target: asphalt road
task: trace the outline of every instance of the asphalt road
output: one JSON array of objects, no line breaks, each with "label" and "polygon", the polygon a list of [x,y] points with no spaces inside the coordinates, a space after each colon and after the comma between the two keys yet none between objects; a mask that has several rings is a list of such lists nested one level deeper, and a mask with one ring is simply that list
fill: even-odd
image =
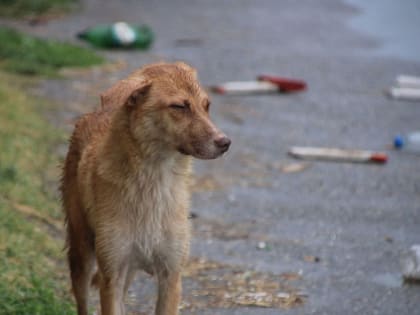
[{"label": "asphalt road", "polygon": [[[303,305],[284,309],[237,306],[226,308],[221,303],[195,310],[186,308],[182,314],[329,314],[408,314],[420,314],[420,286],[402,284],[399,262],[402,253],[412,245],[420,242],[420,156],[389,150],[388,145],[396,134],[419,130],[420,103],[389,100],[383,92],[399,73],[420,74],[420,64],[379,54],[380,40],[349,28],[349,20],[361,12],[338,0],[190,1],[109,1],[89,0],[81,12],[29,30],[39,35],[74,40],[74,34],[86,27],[102,22],[121,20],[133,23],[148,23],[156,33],[156,42],[149,52],[110,52],[105,54],[112,60],[123,60],[126,64],[121,70],[108,73],[93,72],[80,78],[75,77],[67,83],[51,81],[44,82],[40,91],[56,99],[66,99],[67,104],[79,103],[78,111],[88,111],[95,103],[98,90],[145,63],[158,60],[184,60],[197,68],[203,85],[208,85],[233,80],[250,80],[263,72],[307,80],[309,88],[306,92],[292,95],[226,96],[213,95],[212,118],[232,139],[231,150],[224,158],[214,161],[197,161],[195,165],[197,175],[192,210],[199,217],[193,220],[195,235],[192,245],[192,256],[269,274],[274,278],[285,273],[298,274],[300,278],[287,283],[306,296]],[[319,162],[304,164],[304,170],[287,173],[283,168],[300,162],[286,156],[291,145],[302,145],[383,150],[389,153],[389,162],[384,166]],[[143,285],[141,281],[132,286],[131,295],[150,294],[151,284]],[[187,280],[184,297],[191,294],[194,281]],[[62,108],[63,117],[71,116],[72,109]],[[257,249],[257,243],[265,241],[268,249]],[[306,256],[317,256],[321,261],[315,262]]]}]

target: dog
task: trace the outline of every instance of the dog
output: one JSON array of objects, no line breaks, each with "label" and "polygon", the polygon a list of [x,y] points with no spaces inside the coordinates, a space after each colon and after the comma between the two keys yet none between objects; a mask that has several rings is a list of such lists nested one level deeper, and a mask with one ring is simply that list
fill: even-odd
[{"label": "dog", "polygon": [[110,88],[101,95],[102,109],[84,115],[76,122],[63,169],[61,191],[66,223],[68,260],[73,292],[77,305],[78,315],[88,315],[88,292],[92,281],[99,285],[101,315],[121,315],[125,313],[123,299],[135,272],[140,269],[156,276],[158,283],[158,294],[155,315],[176,315],[181,297],[181,271],[189,256],[190,228],[188,219],[190,192],[191,158],[214,159],[222,155],[229,149],[231,140],[213,124],[209,117],[209,97],[198,82],[196,70],[183,62],[150,64],[136,71]]}]

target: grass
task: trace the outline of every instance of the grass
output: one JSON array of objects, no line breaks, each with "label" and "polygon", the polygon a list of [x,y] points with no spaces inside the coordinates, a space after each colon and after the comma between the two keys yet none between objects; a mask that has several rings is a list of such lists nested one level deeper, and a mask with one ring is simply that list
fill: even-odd
[{"label": "grass", "polygon": [[71,301],[64,259],[61,225],[61,213],[59,203],[55,192],[46,186],[46,182],[58,177],[57,156],[54,152],[57,144],[63,142],[64,136],[62,132],[53,128],[40,114],[48,109],[45,100],[35,99],[23,93],[25,86],[14,76],[0,72],[0,142],[1,146],[0,165],[0,315],[66,315],[75,314]]},{"label": "grass", "polygon": [[55,76],[60,69],[66,67],[85,67],[103,63],[104,59],[93,52],[92,50],[66,43],[50,40],[45,40],[28,35],[6,27],[0,27],[0,67],[7,71],[27,75],[36,75]]},{"label": "grass", "polygon": [[78,4],[78,0],[0,0],[0,16],[10,17],[21,18],[19,17],[37,16],[49,14],[56,14],[68,11],[74,8]]}]

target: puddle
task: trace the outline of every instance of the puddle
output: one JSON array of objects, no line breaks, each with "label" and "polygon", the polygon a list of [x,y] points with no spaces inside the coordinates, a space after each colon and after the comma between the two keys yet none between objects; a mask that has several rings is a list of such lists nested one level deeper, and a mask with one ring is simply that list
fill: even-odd
[{"label": "puddle", "polygon": [[380,285],[391,288],[394,288],[401,287],[403,283],[401,276],[402,275],[396,274],[387,273],[383,274],[380,274],[373,277],[373,282]]}]

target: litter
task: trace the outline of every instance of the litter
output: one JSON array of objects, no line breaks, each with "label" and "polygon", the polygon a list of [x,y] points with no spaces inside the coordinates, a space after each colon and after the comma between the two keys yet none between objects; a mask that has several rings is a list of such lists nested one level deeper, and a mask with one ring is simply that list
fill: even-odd
[{"label": "litter", "polygon": [[382,164],[387,162],[388,158],[386,154],[384,153],[362,150],[354,150],[331,148],[302,147],[293,147],[289,150],[289,154],[294,157],[307,160],[321,160],[339,162],[371,163],[378,163]]},{"label": "litter", "polygon": [[228,82],[218,85],[211,87],[212,91],[219,94],[232,94],[236,95],[249,94],[272,93],[287,93],[301,91],[306,89],[306,83],[300,80],[291,79],[280,77],[271,76],[265,75],[259,75],[255,81],[234,81]]},{"label": "litter", "polygon": [[288,309],[297,306],[302,305],[305,301],[306,294],[295,288],[291,287],[289,281],[302,279],[297,274],[291,279],[278,275],[258,272],[251,270],[244,270],[238,267],[220,264],[216,262],[207,261],[201,258],[194,258],[189,262],[183,276],[190,281],[195,281],[197,285],[184,300],[188,306],[184,308],[196,313],[200,313],[196,310],[213,308],[222,309],[220,308],[229,309],[241,307],[255,307]]},{"label": "litter", "polygon": [[388,93],[391,97],[395,99],[410,100],[415,101],[420,100],[420,88],[409,88],[391,87],[388,91]]},{"label": "litter", "polygon": [[268,75],[262,75],[258,76],[258,78],[259,82],[260,81],[270,82],[278,86],[279,89],[283,92],[293,92],[305,90],[307,88],[307,84],[304,81],[300,80],[293,79],[281,77],[272,76]]},{"label": "litter", "polygon": [[304,261],[313,263],[317,263],[321,261],[321,259],[319,257],[310,255],[306,255],[308,256],[304,256]]},{"label": "litter", "polygon": [[410,281],[410,280],[419,281],[420,279],[420,245],[413,245],[408,252],[403,255],[401,259],[401,263],[402,273],[404,279]]},{"label": "litter", "polygon": [[262,241],[260,242],[258,242],[257,247],[257,249],[265,249],[266,247],[266,243]]},{"label": "litter", "polygon": [[300,172],[308,168],[311,165],[308,163],[293,163],[280,167],[280,171],[284,173],[293,173]]},{"label": "litter", "polygon": [[104,48],[126,48],[147,49],[152,43],[154,36],[150,28],[146,25],[138,26],[131,25],[125,22],[117,22],[109,25],[98,25],[87,29],[77,34],[77,37],[84,40],[97,47]]},{"label": "litter", "polygon": [[221,85],[215,86],[211,88],[212,91],[219,94],[246,94],[267,93],[271,93],[278,92],[279,88],[274,84],[269,82],[259,81],[234,81],[232,82],[228,82]]},{"label": "litter", "polygon": [[267,251],[271,250],[271,247],[267,245],[269,244],[265,243],[267,242],[261,241],[257,244],[256,248],[260,250],[267,250]]},{"label": "litter", "polygon": [[285,292],[279,292],[277,295],[278,298],[282,299],[286,299],[290,298],[290,294]]},{"label": "litter", "polygon": [[416,131],[405,135],[399,135],[394,138],[394,146],[396,149],[409,151],[416,152],[420,153],[420,131]]},{"label": "litter", "polygon": [[407,100],[416,101],[420,100],[420,77],[411,76],[405,75],[399,75],[396,79],[396,86],[391,87],[386,91],[389,96],[395,99]]},{"label": "litter", "polygon": [[396,77],[396,82],[398,86],[398,87],[407,88],[415,88],[420,89],[420,77],[411,76],[405,75],[400,75]]}]

